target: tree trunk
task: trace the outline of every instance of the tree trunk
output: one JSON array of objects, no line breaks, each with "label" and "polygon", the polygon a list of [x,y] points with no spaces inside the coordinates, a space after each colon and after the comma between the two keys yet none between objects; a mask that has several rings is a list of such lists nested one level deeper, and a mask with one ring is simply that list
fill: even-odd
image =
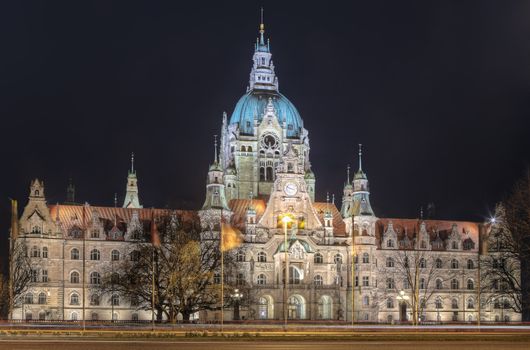
[{"label": "tree trunk", "polygon": [[157,322],[161,322],[163,319],[163,308],[160,306],[156,306],[156,320]]}]

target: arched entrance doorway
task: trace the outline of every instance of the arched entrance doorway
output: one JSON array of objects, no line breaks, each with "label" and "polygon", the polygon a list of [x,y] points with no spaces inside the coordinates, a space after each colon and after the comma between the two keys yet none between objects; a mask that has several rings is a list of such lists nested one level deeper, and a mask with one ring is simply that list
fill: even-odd
[{"label": "arched entrance doorway", "polygon": [[291,319],[305,319],[305,314],[306,310],[305,305],[305,300],[302,296],[298,295],[292,295],[288,300],[288,318]]},{"label": "arched entrance doorway", "polygon": [[270,319],[274,318],[274,304],[273,299],[270,295],[267,295],[260,297],[258,301],[258,318],[261,319]]},{"label": "arched entrance doorway", "polygon": [[321,319],[331,319],[333,318],[332,313],[332,299],[329,295],[324,295],[319,299],[318,306],[318,318]]}]

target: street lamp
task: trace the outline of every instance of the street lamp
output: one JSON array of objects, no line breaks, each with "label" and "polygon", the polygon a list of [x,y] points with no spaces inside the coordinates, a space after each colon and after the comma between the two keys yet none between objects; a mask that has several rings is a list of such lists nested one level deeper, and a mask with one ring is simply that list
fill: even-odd
[{"label": "street lamp", "polygon": [[288,250],[287,233],[287,228],[288,224],[292,222],[292,220],[289,215],[284,215],[281,220],[284,226],[284,254],[285,266],[284,281],[283,302],[284,324],[284,328],[286,331],[287,323],[287,289],[289,278]]},{"label": "street lamp", "polygon": [[234,317],[233,315],[234,320],[239,320],[240,318],[239,311],[240,301],[243,297],[243,293],[240,293],[239,289],[235,289],[234,292],[234,294],[231,294],[231,297],[234,301]]},{"label": "street lamp", "polygon": [[405,314],[403,311],[403,306],[401,305],[407,305],[409,298],[410,300],[409,296],[405,295],[405,291],[401,290],[396,298],[398,301],[398,302],[400,309],[400,321],[404,321],[403,318],[407,318],[406,312]]}]

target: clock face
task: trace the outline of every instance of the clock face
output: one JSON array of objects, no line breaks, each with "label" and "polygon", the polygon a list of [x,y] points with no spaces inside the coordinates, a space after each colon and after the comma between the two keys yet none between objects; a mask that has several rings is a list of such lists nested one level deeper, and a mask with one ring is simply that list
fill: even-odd
[{"label": "clock face", "polygon": [[296,184],[291,182],[289,182],[285,184],[284,189],[285,194],[286,194],[289,196],[293,196],[298,192],[298,188]]}]

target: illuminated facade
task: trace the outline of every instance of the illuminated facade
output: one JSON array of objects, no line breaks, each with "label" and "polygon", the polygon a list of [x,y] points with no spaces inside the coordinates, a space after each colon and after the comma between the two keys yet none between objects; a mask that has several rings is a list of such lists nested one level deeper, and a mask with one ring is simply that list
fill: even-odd
[{"label": "illuminated facade", "polygon": [[[367,174],[363,170],[359,148],[359,165],[352,178],[348,169],[340,211],[333,201],[315,202],[316,176],[311,170],[309,136],[302,119],[294,105],[280,93],[269,44],[265,39],[264,28],[262,23],[255,49],[247,92],[237,103],[231,116],[223,115],[220,142],[208,172],[204,206],[197,212],[180,211],[183,215],[200,219],[203,240],[218,240],[221,217],[239,229],[245,238],[242,246],[230,252],[237,263],[226,276],[227,285],[239,289],[239,295],[233,294],[232,307],[226,309],[224,319],[283,320],[287,315],[288,319],[357,321],[372,322],[391,322],[411,319],[411,301],[415,283],[422,305],[420,318],[425,321],[444,321],[475,322],[479,316],[484,321],[520,321],[520,315],[505,308],[495,308],[493,303],[478,304],[483,297],[479,291],[481,248],[489,233],[489,227],[478,223],[431,220],[378,218],[370,205],[370,192]],[[104,272],[129,255],[135,232],[148,230],[151,209],[143,209],[140,202],[136,172],[133,165],[128,175],[126,194],[122,208],[84,205],[48,205],[45,200],[43,183],[36,179],[31,185],[29,200],[19,221],[19,231],[12,236],[13,242],[23,240],[35,265],[34,277],[28,292],[19,298],[13,312],[14,319],[75,320],[85,319],[151,320],[151,314],[117,295],[100,298],[93,287]],[[400,262],[417,257],[423,259],[414,282],[407,279]],[[204,311],[197,316],[204,321],[220,321],[220,311]]]}]

